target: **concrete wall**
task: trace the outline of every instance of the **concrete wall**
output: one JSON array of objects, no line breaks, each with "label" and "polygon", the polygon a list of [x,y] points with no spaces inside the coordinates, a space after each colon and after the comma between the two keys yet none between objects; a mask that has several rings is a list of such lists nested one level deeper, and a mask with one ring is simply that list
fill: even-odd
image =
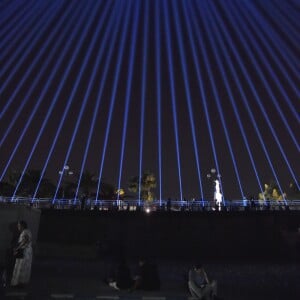
[{"label": "concrete wall", "polygon": [[37,239],[39,227],[40,217],[41,211],[37,209],[29,207],[9,204],[1,204],[0,207],[0,263],[3,264],[5,256],[5,251],[10,245],[13,236],[13,232],[16,228],[17,220],[23,220],[27,222],[28,226],[32,233],[33,237],[33,246],[35,246]]},{"label": "concrete wall", "polygon": [[228,213],[224,212],[188,213],[175,212],[167,213],[153,213],[149,215],[142,213],[118,212],[114,213],[86,211],[48,211],[42,213],[38,242],[40,251],[43,255],[66,256],[70,255],[74,256],[80,252],[89,256],[97,255],[102,256],[123,254],[129,257],[134,257],[143,255],[161,257],[184,258],[251,258],[266,258],[279,257],[290,254],[283,236],[282,231],[296,232],[300,225],[300,212],[270,212]]}]

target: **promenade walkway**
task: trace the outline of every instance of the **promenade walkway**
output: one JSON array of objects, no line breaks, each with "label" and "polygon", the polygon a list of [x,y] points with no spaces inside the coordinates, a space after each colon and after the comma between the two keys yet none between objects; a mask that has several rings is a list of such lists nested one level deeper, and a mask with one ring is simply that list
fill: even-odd
[{"label": "promenade walkway", "polygon": [[[192,263],[187,261],[157,261],[162,285],[161,290],[152,292],[138,291],[131,292],[114,290],[106,285],[103,280],[112,264],[107,261],[99,260],[95,261],[36,258],[33,265],[32,279],[29,286],[23,289],[7,288],[0,299],[32,299],[36,300],[57,299],[80,299],[85,300],[89,299],[116,300],[185,300],[192,299],[187,289],[186,282],[187,273]],[[222,299],[241,300],[255,299],[290,300],[299,299],[300,291],[300,262],[285,262],[277,263],[269,262],[265,263],[259,262],[204,262],[210,277],[216,279],[219,283],[219,293]],[[136,262],[130,260],[130,266],[134,266]]]}]

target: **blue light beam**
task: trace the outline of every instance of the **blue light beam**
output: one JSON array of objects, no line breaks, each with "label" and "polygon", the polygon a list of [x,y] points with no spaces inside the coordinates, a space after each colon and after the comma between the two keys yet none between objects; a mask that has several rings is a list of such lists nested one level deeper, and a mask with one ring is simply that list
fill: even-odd
[{"label": "blue light beam", "polygon": [[[140,130],[140,134],[139,157],[139,179],[141,182],[142,176],[143,153],[144,133],[144,127],[145,119],[144,121],[145,111],[146,92],[147,68],[147,63],[148,47],[149,15],[148,10],[149,12],[149,1],[144,2],[146,6],[144,9],[144,22],[143,27],[144,31],[143,32],[143,50],[142,73],[142,78],[141,101],[141,109]],[[141,183],[140,181],[138,195],[138,201],[140,207],[141,201]],[[161,204],[161,199],[160,202]]]},{"label": "blue light beam", "polygon": [[[130,103],[131,95],[132,81],[133,73],[133,69],[135,61],[135,53],[137,37],[137,33],[139,16],[139,11],[140,5],[138,5],[141,2],[137,2],[138,4],[136,4],[135,8],[134,21],[132,27],[132,35],[129,63],[126,92],[125,105],[124,118],[122,136],[121,148],[120,161],[120,165],[118,181],[118,190],[120,190],[121,186],[122,173],[123,167],[124,154],[126,139],[127,128]],[[120,196],[119,192],[117,195],[119,201],[119,194]]]},{"label": "blue light beam", "polygon": [[[85,54],[84,60],[82,64],[72,89],[72,92],[69,99],[74,99],[77,91],[79,87],[79,84],[86,68],[96,42],[101,29],[103,28],[110,6],[110,2],[106,2],[106,4],[100,23],[97,27],[96,31],[93,36],[92,40],[88,46],[88,50]],[[87,90],[84,97],[79,114],[76,119],[75,127],[73,131],[71,140],[63,163],[62,168],[68,164],[69,157],[77,134],[80,123],[88,101],[88,94],[89,90]],[[99,2],[97,6],[93,8],[93,13],[89,20],[88,24],[89,28],[96,16],[96,14],[100,6]],[[58,181],[56,190],[54,195],[54,199],[56,199],[64,173],[62,172],[59,177],[59,181]],[[84,35],[85,37],[88,27],[87,27]],[[81,46],[83,44],[78,44]]]},{"label": "blue light beam", "polygon": [[166,1],[163,1],[163,9],[165,16],[164,20],[165,25],[166,39],[166,46],[168,54],[169,79],[170,83],[170,88],[172,104],[173,121],[176,147],[177,163],[178,175],[180,195],[180,201],[183,201],[182,181],[181,176],[180,150],[179,145],[178,123],[177,120],[176,97],[174,81],[173,59],[171,41],[171,37],[169,12],[168,6]]},{"label": "blue light beam", "polygon": [[117,87],[118,83],[120,70],[121,68],[121,64],[124,52],[124,50],[128,28],[130,13],[130,5],[128,5],[126,14],[125,18],[125,22],[123,28],[120,46],[118,53],[114,79],[111,100],[110,104],[108,117],[107,124],[104,141],[103,145],[102,158],[100,164],[99,170],[99,174],[98,178],[99,178],[96,195],[97,200],[100,192],[100,180],[102,177],[103,168],[104,164],[107,146],[111,123],[114,106],[116,98]]},{"label": "blue light beam", "polygon": [[[68,34],[68,30],[74,27],[73,21],[78,17],[78,13],[81,12],[81,7],[76,13],[70,9],[66,12],[64,17],[62,18],[60,23],[62,23],[66,16],[68,16],[72,11],[72,17],[69,21],[68,25],[65,29],[65,31],[56,42],[54,47],[49,55],[47,60],[36,77],[35,81],[38,82],[41,75],[45,70],[49,70],[49,63],[54,56],[56,51],[64,40],[64,37]],[[40,129],[37,137],[33,145],[30,153],[17,184],[16,185],[14,193],[12,198],[14,198],[17,193],[19,187],[25,174],[32,157],[47,124],[50,116],[54,108],[57,101],[57,98],[52,101],[50,106],[44,119],[42,125]],[[52,73],[49,78],[41,94],[40,94],[38,102],[44,98],[56,73],[59,66],[63,59],[57,61]],[[63,57],[64,52],[60,57]],[[28,96],[31,92],[29,91]],[[59,29],[60,24],[58,24]],[[32,85],[35,86],[35,83]]]},{"label": "blue light beam", "polygon": [[[112,52],[115,46],[117,34],[120,27],[121,13],[122,11],[117,2],[115,2],[116,8],[112,11],[112,16],[109,20],[105,34],[102,40],[101,46],[97,55],[97,58],[93,69],[93,73],[91,77],[93,79],[89,81],[89,85],[87,89],[86,95],[90,95],[92,85],[95,81],[95,77],[100,65],[101,59],[103,58],[104,52],[108,43],[108,39],[110,38],[109,43],[109,48],[108,53],[105,59],[105,64],[103,73],[101,77],[100,85],[98,90],[96,104],[94,110],[93,115],[90,126],[89,133],[82,162],[78,181],[75,196],[75,200],[78,196],[79,191],[80,187],[80,184],[84,170],[92,137],[94,131],[95,125],[101,102],[103,90],[107,80],[107,74],[111,62]],[[114,28],[113,34],[112,32],[111,34],[113,26]],[[101,178],[99,178],[99,183],[100,182]]]},{"label": "blue light beam", "polygon": [[190,89],[189,81],[189,77],[186,66],[187,64],[186,59],[186,55],[185,50],[183,45],[184,45],[182,37],[182,33],[180,24],[180,20],[178,10],[178,6],[173,4],[173,9],[175,17],[175,21],[177,37],[177,42],[180,52],[180,56],[181,66],[183,73],[184,83],[187,102],[189,114],[190,124],[192,132],[194,151],[196,161],[196,165],[198,177],[199,191],[200,191],[201,199],[204,199],[202,183],[201,176],[200,162],[199,155],[198,143],[197,142],[195,126],[191,96]]}]

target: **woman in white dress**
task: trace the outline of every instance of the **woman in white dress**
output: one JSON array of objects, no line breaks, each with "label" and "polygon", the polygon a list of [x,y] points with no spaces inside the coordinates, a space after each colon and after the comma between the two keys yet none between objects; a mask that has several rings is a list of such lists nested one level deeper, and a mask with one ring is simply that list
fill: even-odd
[{"label": "woman in white dress", "polygon": [[20,234],[17,247],[14,249],[14,253],[16,260],[14,268],[11,282],[11,286],[20,286],[28,284],[30,280],[32,260],[32,235],[30,231],[27,227],[26,221],[18,221],[18,229],[20,232]]}]

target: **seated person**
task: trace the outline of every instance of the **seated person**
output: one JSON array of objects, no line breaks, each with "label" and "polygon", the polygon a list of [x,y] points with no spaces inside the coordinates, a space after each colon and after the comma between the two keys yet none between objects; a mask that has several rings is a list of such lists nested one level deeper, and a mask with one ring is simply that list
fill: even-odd
[{"label": "seated person", "polygon": [[192,296],[198,299],[208,300],[217,299],[217,282],[215,281],[209,281],[208,277],[202,265],[198,263],[189,271],[188,286]]},{"label": "seated person", "polygon": [[115,274],[108,280],[109,287],[110,286],[116,289],[126,290],[131,288],[133,283],[130,270],[125,260],[123,259],[122,259],[117,267]]},{"label": "seated person", "polygon": [[135,289],[146,290],[159,290],[160,288],[160,281],[156,265],[147,261],[144,259],[140,259],[139,261],[139,265],[138,269],[137,274],[134,279],[134,284],[132,289],[135,290]]}]

